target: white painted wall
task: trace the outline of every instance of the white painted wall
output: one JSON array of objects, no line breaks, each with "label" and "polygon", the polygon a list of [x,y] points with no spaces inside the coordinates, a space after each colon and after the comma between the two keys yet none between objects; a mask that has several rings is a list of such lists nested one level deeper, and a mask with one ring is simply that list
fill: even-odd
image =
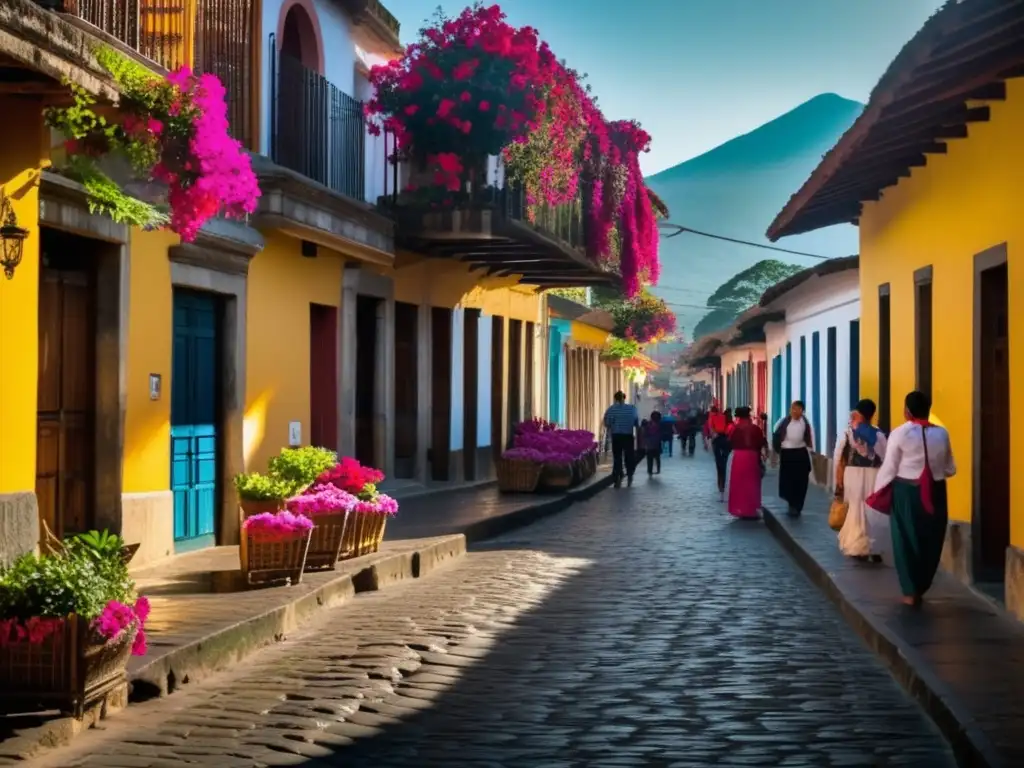
[{"label": "white painted wall", "polygon": [[463,307],[455,307],[452,313],[452,329],[451,388],[450,450],[459,451],[463,450],[464,440],[464,354],[465,334],[464,330],[465,314]]},{"label": "white painted wall", "polygon": [[[721,357],[721,367],[723,378],[727,373],[735,376],[739,363],[751,361],[753,370],[752,374],[751,393],[756,395],[756,363],[766,361],[766,347],[762,344],[747,344],[742,346],[730,349],[723,353]],[[728,402],[728,388],[723,391],[725,403],[724,407],[734,409],[739,406],[752,405],[752,403]]]},{"label": "white painted wall", "polygon": [[492,316],[481,312],[479,319],[478,346],[478,390],[477,443],[478,447],[491,446],[491,375],[492,353]]},{"label": "white painted wall", "polygon": [[[850,322],[859,319],[860,313],[858,270],[849,270],[837,274],[813,278],[773,303],[769,309],[785,309],[786,315],[785,323],[773,323],[766,326],[768,360],[781,353],[783,368],[783,399],[785,399],[785,349],[787,342],[792,344],[792,399],[799,399],[801,391],[800,339],[806,338],[806,364],[805,401],[808,418],[812,418],[814,391],[812,376],[812,339],[814,331],[819,333],[819,385],[821,433],[818,437],[819,451],[824,450],[829,430],[827,400],[828,328],[836,327],[836,406],[834,427],[837,436],[845,425],[854,404],[850,402]],[[773,381],[769,367],[769,406],[773,397]],[[788,408],[788,403],[783,402],[784,411]]]}]

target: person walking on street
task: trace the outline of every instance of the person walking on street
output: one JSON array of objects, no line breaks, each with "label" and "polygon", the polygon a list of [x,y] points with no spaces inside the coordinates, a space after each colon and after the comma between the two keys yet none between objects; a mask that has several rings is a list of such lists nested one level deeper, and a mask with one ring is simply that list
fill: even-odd
[{"label": "person walking on street", "polygon": [[635,406],[625,402],[626,396],[621,390],[614,394],[614,402],[605,412],[604,423],[611,437],[613,458],[613,480],[616,488],[621,487],[622,478],[627,477],[627,484],[631,486],[635,467],[635,435],[639,425],[639,415]]},{"label": "person walking on street", "polygon": [[814,449],[814,434],[810,424],[804,415],[804,402],[797,400],[792,403],[789,414],[777,423],[773,431],[772,448],[780,457],[779,486],[779,497],[787,502],[789,515],[795,517],[801,515],[807,493],[811,468],[811,453]]},{"label": "person walking on street", "polygon": [[846,519],[838,533],[839,549],[845,555],[863,561],[881,562],[883,549],[889,536],[888,523],[884,516],[865,505],[865,500],[874,490],[876,477],[885,457],[887,441],[885,435],[871,423],[877,408],[870,398],[859,401],[851,415],[849,425],[838,442],[834,453],[835,475],[835,497],[847,503]]},{"label": "person walking on street", "polygon": [[648,475],[660,474],[661,470],[662,435],[662,415],[657,411],[652,411],[650,418],[641,430],[641,437],[646,458]]},{"label": "person walking on street", "polygon": [[725,502],[726,474],[728,459],[731,448],[729,440],[731,414],[720,413],[717,406],[712,408],[707,424],[711,445],[715,460],[718,489],[720,497],[720,501]]},{"label": "person walking on street", "polygon": [[892,431],[889,437],[884,460],[875,480],[875,494],[891,486],[891,535],[894,561],[905,605],[918,606],[931,585],[940,562],[947,526],[948,516],[946,480],[957,473],[948,431],[928,421],[931,405],[929,396],[916,390],[907,395],[905,401],[905,423]]},{"label": "person walking on street", "polygon": [[675,434],[676,419],[670,412],[662,416],[659,412],[659,425],[661,430],[662,452],[667,451],[668,456],[671,458],[673,454],[673,445]]},{"label": "person walking on street", "polygon": [[732,465],[729,478],[728,501],[728,512],[735,517],[747,519],[759,519],[762,504],[761,493],[761,462],[767,450],[767,443],[761,428],[752,421],[750,407],[738,407],[736,411],[736,423],[729,437],[732,453]]}]

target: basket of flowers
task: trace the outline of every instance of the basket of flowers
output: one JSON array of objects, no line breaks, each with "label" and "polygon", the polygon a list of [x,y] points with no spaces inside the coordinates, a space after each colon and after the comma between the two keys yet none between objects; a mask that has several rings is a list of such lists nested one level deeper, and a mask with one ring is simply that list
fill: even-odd
[{"label": "basket of flowers", "polygon": [[296,584],[301,581],[314,524],[310,518],[287,511],[259,513],[243,520],[240,548],[241,567],[247,581],[251,585],[280,581]]},{"label": "basket of flowers", "polygon": [[129,578],[122,539],[107,532],[92,532],[70,538],[44,555],[24,554],[0,572],[0,707],[8,713],[55,709],[80,719],[87,709],[104,701],[107,696],[127,684],[125,668],[130,656],[146,653],[144,625],[149,613],[148,599],[136,596],[134,582]]},{"label": "basket of flowers", "polygon": [[534,449],[524,448],[511,448],[503,453],[496,465],[497,480],[499,491],[504,492],[514,492],[531,493],[535,491],[539,482],[545,454]]},{"label": "basket of flowers", "polygon": [[360,501],[356,497],[330,484],[313,485],[304,493],[288,500],[287,505],[289,511],[295,514],[304,516],[312,520],[314,524],[305,564],[305,571],[326,569],[333,570],[340,556],[345,530],[350,523],[352,511]]},{"label": "basket of flowers", "polygon": [[388,518],[397,514],[398,504],[394,499],[378,491],[376,485],[385,479],[383,473],[374,468],[365,466],[352,457],[342,457],[336,465],[316,479],[318,484],[328,484],[357,498],[357,503],[353,508],[349,522],[346,527],[341,548],[341,558],[346,559],[376,552],[382,542]]},{"label": "basket of flowers", "polygon": [[241,515],[242,520],[258,514],[277,512],[284,508],[285,499],[290,495],[293,487],[290,483],[270,474],[262,474],[258,472],[238,474],[234,479],[235,488],[238,495]]}]

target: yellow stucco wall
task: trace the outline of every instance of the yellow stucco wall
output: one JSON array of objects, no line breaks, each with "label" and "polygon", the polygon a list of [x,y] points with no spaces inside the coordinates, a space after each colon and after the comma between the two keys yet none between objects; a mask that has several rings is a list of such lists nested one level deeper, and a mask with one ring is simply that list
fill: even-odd
[{"label": "yellow stucco wall", "polygon": [[610,336],[609,332],[577,321],[572,321],[571,326],[571,334],[574,340],[580,344],[601,348],[604,346]]},{"label": "yellow stucco wall", "polygon": [[[950,484],[950,517],[962,521],[971,521],[974,402],[972,374],[974,255],[994,246],[1007,243],[1010,293],[1010,402],[1020,403],[1024,395],[1024,346],[1013,341],[1024,337],[1024,313],[1012,309],[1024,307],[1024,281],[1018,280],[1024,243],[1024,218],[1020,213],[1020,181],[1024,166],[1024,80],[1009,81],[1007,101],[990,103],[991,122],[970,124],[968,139],[949,141],[947,155],[929,155],[926,167],[913,169],[912,177],[885,191],[882,201],[865,204],[860,223],[861,339],[861,395],[878,398],[878,287],[887,282],[891,284],[891,373],[892,427],[902,422],[902,398],[915,387],[914,271],[930,264],[933,268],[933,420],[949,428],[959,474]],[[1024,510],[1024,474],[1011,475],[1011,510]],[[1012,513],[1011,543],[1024,547],[1024,512]],[[1011,430],[1011,460],[1024,454],[1024,436]],[[1016,415],[1011,412],[1005,416],[1012,423]]]},{"label": "yellow stucco wall", "polygon": [[[173,299],[168,249],[180,241],[173,232],[132,230],[130,246],[130,285],[127,364],[127,398],[125,420],[125,443],[123,463],[123,490],[126,494],[168,490],[170,482],[170,429]],[[152,401],[149,396],[149,374],[161,375],[162,389],[160,400]]]},{"label": "yellow stucco wall", "polygon": [[0,123],[0,184],[11,202],[19,225],[30,232],[23,245],[22,260],[11,281],[0,274],[0,425],[0,493],[34,491],[35,485],[38,356],[39,230],[39,172],[49,150],[42,119],[42,106],[23,100],[4,100],[0,106],[6,118]]},{"label": "yellow stucco wall", "polygon": [[321,247],[318,258],[302,258],[300,241],[274,232],[266,232],[264,250],[253,259],[249,269],[247,302],[246,401],[244,428],[244,450],[246,465],[249,470],[264,471],[269,458],[288,445],[288,427],[290,421],[302,421],[302,440],[308,444],[310,425],[310,303],[340,307],[343,259]]}]

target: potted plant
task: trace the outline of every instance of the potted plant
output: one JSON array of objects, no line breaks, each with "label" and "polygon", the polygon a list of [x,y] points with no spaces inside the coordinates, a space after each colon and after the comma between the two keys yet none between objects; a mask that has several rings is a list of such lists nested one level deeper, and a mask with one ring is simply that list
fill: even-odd
[{"label": "potted plant", "polygon": [[320,475],[329,470],[337,464],[337,456],[335,452],[327,449],[313,446],[307,446],[298,448],[285,448],[269,461],[269,475],[288,484],[291,486],[289,496],[304,492],[312,486]]},{"label": "potted plant", "polygon": [[334,569],[340,556],[345,530],[351,514],[359,500],[354,496],[330,484],[314,485],[305,493],[291,498],[287,502],[287,507],[290,512],[307,517],[313,521],[314,525],[305,565],[305,570]]},{"label": "potted plant", "polygon": [[398,504],[396,500],[385,494],[378,492],[372,487],[360,495],[358,502],[353,511],[358,535],[354,542],[353,556],[360,556],[377,552],[383,540],[386,527],[387,520],[398,513]]},{"label": "potted plant", "polygon": [[496,466],[498,487],[500,492],[532,493],[536,490],[543,466],[544,454],[536,449],[513,447],[504,452]]},{"label": "potted plant", "polygon": [[287,482],[271,475],[253,472],[239,474],[234,479],[234,483],[239,499],[243,519],[260,513],[277,511],[283,508],[285,499],[292,495],[292,486]]},{"label": "potted plant", "polygon": [[241,567],[247,581],[251,585],[280,581],[296,584],[301,581],[314,524],[310,518],[287,511],[258,513],[243,520],[240,550]]},{"label": "potted plant", "polygon": [[6,710],[24,712],[34,708],[53,709],[81,718],[86,709],[102,701],[112,691],[126,683],[125,669],[130,654],[143,655],[146,651],[144,625],[150,609],[147,599],[136,596],[134,583],[129,577],[121,539],[110,533],[94,533],[72,538],[46,555],[25,554],[0,571],[0,701]]}]

